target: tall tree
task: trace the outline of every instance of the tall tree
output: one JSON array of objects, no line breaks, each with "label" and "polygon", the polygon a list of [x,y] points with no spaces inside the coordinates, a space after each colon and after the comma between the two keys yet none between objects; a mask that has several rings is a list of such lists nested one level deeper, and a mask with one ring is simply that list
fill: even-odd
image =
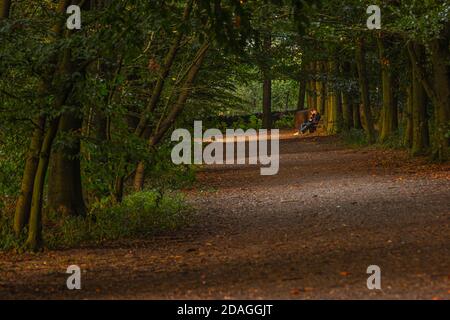
[{"label": "tall tree", "polygon": [[392,62],[388,55],[386,46],[387,40],[384,34],[380,33],[377,38],[377,42],[381,67],[382,89],[382,102],[383,100],[381,115],[381,124],[380,141],[383,142],[387,140],[394,132],[398,128],[397,117],[397,107],[394,95],[394,83],[392,69]]},{"label": "tall tree", "polygon": [[428,123],[427,108],[428,98],[424,87],[420,77],[417,76],[419,72],[418,68],[425,63],[425,49],[423,45],[415,43],[409,45],[409,50],[412,62],[413,73],[412,88],[412,95],[413,99],[412,104],[413,133],[412,152],[415,155],[421,155],[427,153],[429,146],[429,134]]},{"label": "tall tree", "polygon": [[357,42],[356,55],[356,60],[358,72],[359,80],[360,93],[363,116],[365,121],[365,129],[367,137],[369,143],[375,143],[375,131],[371,112],[370,101],[369,84],[367,71],[366,60],[366,54],[365,43],[363,39],[359,38]]}]

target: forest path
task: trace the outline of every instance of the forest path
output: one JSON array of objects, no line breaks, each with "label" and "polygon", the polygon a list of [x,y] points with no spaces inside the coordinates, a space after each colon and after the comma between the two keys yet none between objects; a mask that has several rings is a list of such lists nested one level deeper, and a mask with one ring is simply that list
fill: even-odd
[{"label": "forest path", "polygon": [[[174,299],[210,298],[277,299],[409,298],[450,299],[450,165],[430,165],[419,159],[412,160],[403,152],[372,149],[357,150],[342,146],[334,137],[293,137],[291,133],[283,133],[280,148],[281,158],[279,175],[261,176],[258,166],[210,166],[199,173],[197,186],[188,192],[188,199],[198,210],[191,225],[173,234],[162,235],[153,239],[105,247],[46,252],[40,255],[0,256],[0,298],[72,298],[107,299],[111,298]],[[65,290],[65,268],[70,264],[77,264],[83,269],[82,291]],[[382,273],[382,291],[368,290],[366,269],[370,265],[379,265]]]}]

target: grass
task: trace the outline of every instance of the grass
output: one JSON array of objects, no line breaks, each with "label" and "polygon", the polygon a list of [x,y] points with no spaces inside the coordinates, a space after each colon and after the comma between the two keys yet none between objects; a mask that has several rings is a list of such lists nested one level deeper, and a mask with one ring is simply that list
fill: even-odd
[{"label": "grass", "polygon": [[[107,198],[93,205],[91,210],[86,218],[72,217],[61,217],[50,214],[45,215],[43,232],[45,248],[52,249],[70,248],[85,245],[103,243],[109,241],[127,239],[138,239],[148,237],[163,231],[174,230],[188,222],[191,211],[181,194],[164,194],[154,191],[146,191],[130,195],[119,204],[112,204]],[[26,234],[16,237],[12,230],[12,214],[3,213],[0,217],[0,250],[20,250]]]}]

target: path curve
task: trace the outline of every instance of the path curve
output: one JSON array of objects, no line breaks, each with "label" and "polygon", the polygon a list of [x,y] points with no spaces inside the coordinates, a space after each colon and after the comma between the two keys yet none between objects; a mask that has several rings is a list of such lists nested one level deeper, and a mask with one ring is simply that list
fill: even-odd
[{"label": "path curve", "polygon": [[[174,234],[163,235],[154,239],[101,248],[46,252],[40,255],[0,256],[0,298],[57,298],[194,299],[344,299],[348,298],[417,299],[450,299],[450,165],[431,165],[420,159],[412,160],[403,152],[372,149],[357,150],[345,147],[332,137],[299,138],[283,132],[280,148],[281,158],[279,175],[262,177],[257,166],[210,166],[201,171],[195,188],[187,192],[189,200],[197,209],[192,225]],[[66,276],[61,266],[79,264],[83,271],[83,291],[69,292],[64,288]],[[372,291],[366,287],[368,265],[379,265],[382,272],[382,291]]]}]

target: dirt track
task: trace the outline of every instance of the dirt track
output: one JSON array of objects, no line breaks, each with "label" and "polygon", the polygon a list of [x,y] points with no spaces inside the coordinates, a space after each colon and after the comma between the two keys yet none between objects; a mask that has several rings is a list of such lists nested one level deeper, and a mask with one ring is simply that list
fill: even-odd
[{"label": "dirt track", "polygon": [[[355,150],[340,146],[333,137],[295,138],[284,133],[282,137],[280,172],[275,176],[261,176],[257,166],[210,166],[200,173],[196,189],[188,191],[188,197],[198,210],[193,224],[179,232],[147,240],[101,248],[66,250],[33,255],[11,256],[0,253],[0,298],[117,298],[170,299],[199,298],[332,299],[399,298],[450,299],[450,165],[428,165],[422,160],[410,160],[404,153],[371,149]],[[83,270],[82,291],[70,292],[65,288],[65,268],[70,264],[78,264]],[[366,267],[374,264],[380,266],[382,273],[382,291],[369,291],[366,286]]]}]

